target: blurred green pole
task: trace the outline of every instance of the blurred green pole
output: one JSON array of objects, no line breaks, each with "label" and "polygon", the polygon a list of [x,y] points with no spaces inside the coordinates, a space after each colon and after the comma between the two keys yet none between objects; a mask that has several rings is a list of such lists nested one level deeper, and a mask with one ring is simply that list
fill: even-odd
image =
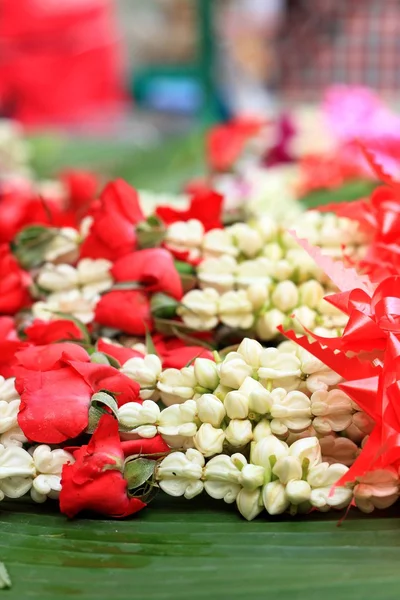
[{"label": "blurred green pole", "polygon": [[213,27],[213,1],[215,7],[215,0],[197,0],[199,27],[199,46],[198,50],[199,54],[198,63],[200,80],[202,84],[203,98],[202,116],[202,121],[206,126],[218,120],[218,106],[214,72],[216,51],[215,53],[215,41]]}]

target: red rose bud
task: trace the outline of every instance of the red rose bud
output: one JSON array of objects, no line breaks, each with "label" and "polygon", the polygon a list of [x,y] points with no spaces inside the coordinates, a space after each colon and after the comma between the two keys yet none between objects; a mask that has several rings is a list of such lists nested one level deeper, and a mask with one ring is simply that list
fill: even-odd
[{"label": "red rose bud", "polygon": [[128,493],[128,483],[124,476],[124,465],[125,457],[119,437],[118,428],[118,422],[110,415],[104,415],[100,420],[99,424],[88,445],[81,447],[73,452],[76,463],[69,465],[64,465],[62,473],[62,489],[60,493],[60,510],[71,518],[80,512],[86,510],[92,511],[116,518],[122,518],[137,512],[147,505],[138,498],[130,497]]},{"label": "red rose bud", "polygon": [[30,281],[30,276],[24,271],[20,267],[17,261],[11,253],[7,243],[0,245],[0,315],[12,315],[30,304],[30,298],[28,288]]},{"label": "red rose bud", "polygon": [[137,243],[135,226],[145,219],[141,209],[137,192],[123,180],[119,179],[106,186],[100,197],[100,205],[94,210],[93,221],[89,234],[81,246],[81,257],[98,258],[103,258],[113,261],[135,250]]},{"label": "red rose bud", "polygon": [[223,197],[213,190],[205,188],[201,188],[196,190],[192,197],[189,209],[185,210],[174,209],[168,206],[158,206],[155,213],[161,218],[165,225],[169,225],[177,221],[187,221],[193,219],[200,221],[203,225],[205,231],[222,227],[222,222],[221,218],[223,201]]}]

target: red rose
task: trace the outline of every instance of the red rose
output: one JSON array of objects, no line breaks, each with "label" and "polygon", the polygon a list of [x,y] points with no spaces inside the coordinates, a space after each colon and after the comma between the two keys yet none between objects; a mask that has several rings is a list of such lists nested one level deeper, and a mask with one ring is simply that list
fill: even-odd
[{"label": "red rose", "polygon": [[88,171],[80,170],[70,170],[62,173],[60,177],[67,189],[69,204],[70,208],[76,211],[84,211],[92,201],[95,198],[98,187],[98,179],[96,175]]},{"label": "red rose", "polygon": [[181,280],[178,272],[175,267],[173,259],[171,255],[167,250],[159,248],[152,248],[135,252],[127,255],[117,260],[114,265],[111,271],[114,278],[117,282],[136,282],[142,284],[149,293],[162,292],[178,300],[182,298],[183,293]]},{"label": "red rose", "polygon": [[133,251],[136,247],[136,235],[135,226],[144,219],[140,206],[137,192],[123,180],[119,179],[107,185],[101,195],[99,206],[94,210],[93,221],[89,234],[81,246],[81,257],[98,258],[104,258],[112,261]]},{"label": "red rose", "polygon": [[221,212],[222,214],[223,197],[219,194],[211,189],[199,187],[192,196],[189,209],[185,210],[175,209],[168,206],[160,206],[156,208],[156,213],[163,222],[167,225],[171,224],[177,221],[187,221],[191,219],[199,220],[203,224],[205,231],[222,227]]},{"label": "red rose", "polygon": [[52,321],[43,321],[39,319],[36,319],[24,331],[29,341],[36,345],[44,345],[62,341],[75,340],[82,340],[84,337],[83,333],[73,321],[65,319],[59,319]]},{"label": "red rose", "polygon": [[259,133],[265,124],[261,121],[248,119],[237,119],[227,123],[218,125],[211,129],[208,135],[207,144],[207,157],[209,165],[212,170],[221,172],[228,171],[233,167],[235,162],[239,159],[248,141]]},{"label": "red rose", "polygon": [[95,321],[101,325],[122,331],[128,334],[142,336],[146,334],[146,331],[152,329],[152,323],[149,300],[146,294],[139,290],[134,290],[130,291],[113,291],[102,296],[95,309]]},{"label": "red rose", "polygon": [[41,443],[59,443],[76,437],[88,427],[88,413],[93,394],[102,390],[115,394],[119,406],[127,402],[141,402],[139,394],[140,386],[111,366],[92,363],[86,351],[78,345],[69,343],[61,343],[38,347],[30,347],[17,353],[18,365],[16,369],[16,387],[21,397],[21,402],[18,420],[20,427],[30,440]]},{"label": "red rose", "polygon": [[30,282],[29,275],[21,269],[17,261],[11,253],[7,243],[0,245],[0,315],[12,315],[30,303],[30,299],[28,291],[28,286]]},{"label": "red rose", "polygon": [[62,472],[62,489],[60,493],[60,510],[71,518],[83,510],[89,510],[109,516],[118,518],[125,517],[140,510],[147,505],[139,499],[129,497],[127,487],[128,483],[124,478],[123,473],[125,456],[120,442],[118,430],[118,422],[110,415],[104,415],[100,420],[99,424],[88,445],[83,446],[74,452],[75,464],[65,465]]},{"label": "red rose", "polygon": [[15,326],[14,319],[10,317],[0,317],[0,376],[7,378],[14,376],[14,369],[17,363],[16,354],[19,350],[28,346],[28,344],[19,340]]},{"label": "red rose", "polygon": [[153,340],[156,350],[162,362],[163,369],[172,368],[180,369],[183,368],[192,360],[199,357],[214,360],[212,352],[201,346],[187,346],[183,341],[176,338],[169,339],[159,335],[153,337]]}]

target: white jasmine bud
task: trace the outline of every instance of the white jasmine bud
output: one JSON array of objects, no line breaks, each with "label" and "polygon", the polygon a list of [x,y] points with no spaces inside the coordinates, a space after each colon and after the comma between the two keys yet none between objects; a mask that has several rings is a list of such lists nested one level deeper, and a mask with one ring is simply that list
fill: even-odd
[{"label": "white jasmine bud", "polygon": [[271,392],[273,403],[271,409],[271,415],[273,419],[271,422],[271,428],[274,434],[282,435],[286,433],[288,429],[295,431],[300,431],[308,427],[311,423],[311,416],[310,401],[308,397],[301,392],[296,391],[292,391],[288,393],[282,388],[277,388]]},{"label": "white jasmine bud", "polygon": [[20,404],[20,399],[16,399],[8,402],[4,400],[0,400],[0,434],[3,434],[12,429],[18,426],[18,416]]},{"label": "white jasmine bud", "polygon": [[210,423],[203,423],[195,435],[193,439],[195,447],[206,457],[209,457],[222,452],[223,446],[225,439],[225,434],[222,429],[214,428]]},{"label": "white jasmine bud", "polygon": [[262,494],[263,501],[265,508],[270,515],[274,515],[281,514],[286,511],[290,504],[290,502],[286,494],[285,486],[277,480],[272,482],[268,483],[263,487]]},{"label": "white jasmine bud", "polygon": [[203,474],[204,458],[201,453],[193,449],[188,449],[186,453],[178,452],[173,452],[163,459],[157,470],[157,479],[162,490],[168,494],[177,497],[184,495],[187,499],[191,499],[203,491],[203,483],[201,480]]},{"label": "white jasmine bud", "polygon": [[245,290],[241,290],[237,291],[230,291],[225,293],[220,297],[219,304],[219,317],[222,323],[230,327],[236,328],[247,329],[251,327],[254,321],[253,308],[251,303],[248,298]]},{"label": "white jasmine bud", "polygon": [[278,459],[275,464],[272,470],[273,474],[278,477],[282,484],[286,484],[292,480],[300,480],[302,477],[302,468],[300,460],[298,458],[291,456],[286,456]]},{"label": "white jasmine bud", "polygon": [[341,376],[326,367],[324,370],[315,372],[308,377],[306,381],[306,385],[308,390],[312,393],[319,391],[325,391],[332,387],[337,386],[342,380]]},{"label": "white jasmine bud", "polygon": [[312,414],[316,417],[313,421],[313,427],[320,433],[325,434],[334,431],[343,431],[352,423],[352,403],[350,399],[345,393],[338,389],[334,389],[329,391],[322,391],[314,392],[311,397],[311,408]]},{"label": "white jasmine bud", "polygon": [[319,313],[323,315],[330,316],[343,316],[343,312],[341,311],[335,306],[329,302],[328,302],[326,298],[333,294],[325,294],[325,296],[319,303],[317,308]]},{"label": "white jasmine bud", "polygon": [[215,395],[211,394],[205,394],[196,399],[197,405],[197,413],[198,417],[202,423],[210,423],[213,427],[218,428],[226,415],[226,411],[224,405]]},{"label": "white jasmine bud", "polygon": [[311,487],[308,482],[300,480],[292,480],[287,483],[286,488],[286,494],[288,499],[290,503],[296,506],[310,500],[311,492]]},{"label": "white jasmine bud", "polygon": [[302,305],[295,308],[293,311],[291,326],[296,333],[304,333],[306,329],[314,331],[316,323],[317,317],[317,312],[307,306]]},{"label": "white jasmine bud", "polygon": [[235,257],[239,254],[239,250],[234,244],[229,229],[214,229],[205,233],[202,242],[203,254],[207,257],[214,256],[229,255]]},{"label": "white jasmine bud", "polygon": [[236,284],[241,289],[246,289],[250,286],[256,284],[262,284],[267,292],[267,294],[272,281],[269,275],[270,265],[268,259],[260,257],[256,259],[244,261],[238,264],[236,270]]},{"label": "white jasmine bud", "polygon": [[289,377],[300,377],[301,373],[300,366],[301,364],[299,359],[294,354],[281,352],[276,348],[265,348],[260,355],[260,367],[258,370],[258,375],[261,380],[277,380]]},{"label": "white jasmine bud", "polygon": [[368,513],[373,512],[374,508],[385,509],[392,505],[399,498],[399,479],[396,470],[392,468],[385,469],[378,469],[368,472],[357,480],[358,482],[354,489],[354,497],[356,504],[363,512]]},{"label": "white jasmine bud", "polygon": [[263,419],[257,423],[253,430],[253,438],[254,442],[258,442],[270,435],[271,435],[271,431],[270,424],[268,419]]},{"label": "white jasmine bud", "polygon": [[279,310],[275,308],[268,311],[261,315],[257,321],[256,326],[256,332],[258,338],[264,341],[268,341],[276,338],[279,334],[277,327],[281,325],[285,322],[286,315]]},{"label": "white jasmine bud", "polygon": [[346,466],[338,464],[321,463],[310,469],[307,477],[307,481],[310,485],[312,489],[310,500],[311,504],[320,510],[324,511],[329,509],[329,507],[342,508],[350,503],[352,496],[352,490],[342,487],[331,488],[348,470]]},{"label": "white jasmine bud", "polygon": [[237,353],[244,359],[246,363],[254,368],[258,368],[259,366],[260,356],[263,351],[262,345],[257,341],[253,339],[248,338],[244,338],[237,349]]},{"label": "white jasmine bud", "polygon": [[267,214],[263,214],[260,219],[257,220],[257,227],[262,237],[264,242],[268,242],[276,238],[279,230],[279,227],[275,219]]},{"label": "white jasmine bud", "polygon": [[264,484],[265,474],[264,468],[262,466],[251,464],[247,464],[241,469],[239,481],[242,487],[248,491],[254,491],[255,489],[259,488]]},{"label": "white jasmine bud", "polygon": [[200,254],[200,249],[204,234],[204,226],[199,220],[193,219],[186,221],[177,221],[173,223],[167,228],[165,240],[168,247],[169,247],[173,250],[184,251],[188,252],[191,259],[199,258]]},{"label": "white jasmine bud", "polygon": [[231,388],[223,385],[220,383],[214,391],[214,395],[222,402],[223,402],[228,392],[231,391]]},{"label": "white jasmine bud", "polygon": [[274,262],[281,260],[284,256],[282,247],[276,242],[272,242],[270,243],[265,245],[263,249],[263,255],[268,258]]},{"label": "white jasmine bud", "polygon": [[253,311],[257,311],[261,309],[265,305],[266,305],[269,299],[269,292],[265,284],[257,282],[258,283],[253,283],[247,287],[246,293],[248,298],[252,305]]},{"label": "white jasmine bud", "polygon": [[197,403],[193,400],[189,400],[181,404],[172,405],[161,411],[158,421],[158,431],[164,436],[179,436],[190,437],[194,436],[197,430],[197,426],[194,421],[195,421],[197,414]]},{"label": "white jasmine bud", "polygon": [[241,488],[239,481],[241,468],[248,463],[245,458],[240,454],[236,454],[229,456],[220,454],[207,462],[204,471],[204,477],[205,481],[204,486],[206,492],[214,499],[224,499],[225,502],[230,503],[234,502]]},{"label": "white jasmine bud", "polygon": [[32,450],[32,456],[35,467],[37,473],[53,475],[61,475],[62,470],[64,465],[70,463],[74,463],[74,457],[68,452],[59,448],[52,450],[48,445],[40,445]]},{"label": "white jasmine bud", "polygon": [[242,447],[249,443],[253,439],[252,425],[250,421],[246,420],[232,419],[229,424],[225,431],[226,440],[234,447]]},{"label": "white jasmine bud", "polygon": [[284,281],[288,280],[292,277],[294,272],[294,268],[287,259],[283,259],[276,262],[271,262],[271,268],[269,274],[272,278],[278,281]]},{"label": "white jasmine bud", "polygon": [[171,368],[165,370],[160,373],[157,387],[160,392],[163,403],[167,406],[178,403],[181,403],[188,399],[192,399],[195,393],[194,389],[197,383],[194,372],[194,367],[190,366],[179,370]]},{"label": "white jasmine bud", "polygon": [[230,391],[226,396],[224,400],[224,405],[226,412],[227,416],[231,419],[246,419],[248,415],[249,409],[249,402],[247,396],[242,393],[238,391]]},{"label": "white jasmine bud", "polygon": [[248,409],[258,414],[264,414],[269,413],[272,405],[272,401],[271,394],[262,385],[262,384],[251,377],[247,377],[239,388],[239,392],[245,395],[248,399]]},{"label": "white jasmine bud", "polygon": [[257,489],[250,491],[242,489],[239,493],[236,499],[237,506],[239,511],[244,518],[249,521],[253,520],[256,516],[262,512],[264,507],[263,504],[261,491]]},{"label": "white jasmine bud", "polygon": [[140,394],[143,399],[157,398],[156,394],[156,387],[158,379],[162,371],[162,365],[158,356],[154,354],[148,354],[142,358],[140,357],[134,357],[125,362],[121,369],[120,369],[122,373],[139,384],[141,388],[141,392]]},{"label": "white jasmine bud", "polygon": [[263,247],[263,240],[259,233],[248,225],[244,223],[237,223],[230,227],[229,231],[241,253],[251,258],[257,255]]},{"label": "white jasmine bud", "polygon": [[103,259],[94,259],[86,258],[79,261],[76,268],[79,286],[89,293],[98,294],[105,291],[110,288],[113,282],[110,272],[112,265],[110,261]]},{"label": "white jasmine bud", "polygon": [[275,289],[272,294],[271,299],[274,306],[279,310],[286,313],[292,310],[298,303],[299,299],[299,295],[297,287],[292,281],[288,280],[286,281],[282,281],[278,283]]},{"label": "white jasmine bud", "polygon": [[304,305],[312,309],[316,309],[325,294],[325,291],[323,287],[318,281],[314,280],[310,280],[301,284],[298,289],[299,293],[299,301],[301,305]]},{"label": "white jasmine bud", "polygon": [[[139,428],[144,425],[155,425],[160,417],[160,410],[157,404],[150,400],[146,400],[141,404],[134,402],[127,403],[118,408],[118,419],[121,425],[133,429]],[[157,432],[155,430],[154,436]]]},{"label": "white jasmine bud", "polygon": [[252,464],[258,465],[264,467],[264,478],[265,484],[271,480],[271,475],[272,469],[271,462],[275,461],[281,457],[288,455],[288,447],[286,443],[281,441],[273,435],[270,435],[252,444],[251,447],[251,453],[250,458]]},{"label": "white jasmine bud", "polygon": [[46,291],[57,292],[73,289],[78,286],[78,275],[76,269],[70,265],[66,264],[61,264],[55,265],[51,263],[46,263],[40,270],[36,280],[37,284]]},{"label": "white jasmine bud", "polygon": [[84,324],[90,323],[94,318],[94,311],[97,303],[100,298],[98,295],[88,294],[78,289],[73,289],[65,291],[50,294],[45,301],[39,301],[33,304],[32,309],[32,313],[34,317],[47,321],[51,320],[56,312],[60,312],[69,314],[80,320]]},{"label": "white jasmine bud", "polygon": [[8,402],[19,399],[19,395],[15,388],[15,378],[10,378],[6,379],[0,375],[0,400],[3,401]]},{"label": "white jasmine bud", "polygon": [[249,365],[240,357],[229,360],[225,359],[220,366],[220,383],[223,385],[237,390],[248,376],[252,375],[253,370],[251,366]]},{"label": "white jasmine bud", "polygon": [[51,450],[50,446],[44,445],[39,445],[32,452],[32,456],[36,471],[36,477],[34,478],[31,490],[31,496],[34,501],[40,503],[44,502],[48,497],[52,499],[57,499],[61,490],[61,477],[63,466],[66,464],[75,462],[73,456],[69,453],[62,449]]},{"label": "white jasmine bud", "polygon": [[309,437],[300,439],[295,442],[290,446],[289,451],[290,456],[295,457],[299,460],[302,465],[305,459],[307,460],[310,468],[311,468],[317,465],[321,462],[321,450],[318,438],[314,437]]},{"label": "white jasmine bud", "polygon": [[31,455],[23,449],[17,446],[11,446],[6,448],[1,445],[0,448],[0,500],[4,499],[4,497],[17,498],[26,494],[32,486],[32,480],[36,473],[34,463]]},{"label": "white jasmine bud", "polygon": [[45,260],[51,263],[55,262],[74,263],[78,257],[78,250],[80,241],[79,238],[79,232],[72,228],[64,227],[65,228],[60,228],[58,232],[47,246],[44,256]]},{"label": "white jasmine bud", "polygon": [[353,464],[359,453],[359,448],[353,441],[347,438],[330,434],[319,439],[322,456],[322,460],[330,464],[337,463],[341,463],[349,467]]},{"label": "white jasmine bud", "polygon": [[234,274],[237,267],[236,261],[232,256],[224,255],[217,258],[213,257],[207,258],[201,262],[197,269],[197,273],[201,289],[211,288],[215,290],[220,294],[233,289],[235,279]]},{"label": "white jasmine bud", "polygon": [[311,353],[290,341],[295,347],[295,350],[301,364],[301,371],[306,374],[309,375],[317,372],[326,369],[326,366],[318,358],[314,357]]},{"label": "white jasmine bud", "polygon": [[15,426],[4,433],[0,435],[0,444],[6,448],[11,446],[15,446],[22,447],[24,443],[28,441],[19,426]]},{"label": "white jasmine bud", "polygon": [[218,370],[217,366],[215,362],[211,360],[203,358],[196,358],[194,362],[194,373],[198,383],[202,387],[214,391],[219,384],[219,377]]},{"label": "white jasmine bud", "polygon": [[195,330],[203,331],[213,329],[218,323],[218,315],[219,295],[213,288],[209,288],[202,290],[191,290],[182,298],[182,305],[178,307],[177,312],[187,326]]}]

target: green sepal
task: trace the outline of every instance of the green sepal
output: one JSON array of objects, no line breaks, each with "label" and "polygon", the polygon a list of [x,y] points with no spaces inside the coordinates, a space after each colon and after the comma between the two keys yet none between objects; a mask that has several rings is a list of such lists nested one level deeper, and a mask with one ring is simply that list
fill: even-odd
[{"label": "green sepal", "polygon": [[180,304],[177,300],[163,293],[157,293],[152,296],[150,305],[151,309],[151,312],[154,317],[170,319],[176,316],[177,309]]},{"label": "green sepal", "polygon": [[164,239],[166,230],[162,221],[156,215],[151,215],[144,221],[138,224],[136,228],[136,232],[138,247],[141,249],[159,247]]},{"label": "green sepal", "polygon": [[124,468],[124,477],[128,483],[128,489],[131,494],[143,487],[145,483],[149,481],[153,477],[157,462],[146,458],[139,457],[135,459],[127,461]]},{"label": "green sepal", "polygon": [[58,233],[57,229],[38,225],[33,225],[25,228],[18,233],[12,244],[12,250],[22,267],[29,270],[38,267],[45,262],[45,253],[49,245]]}]

